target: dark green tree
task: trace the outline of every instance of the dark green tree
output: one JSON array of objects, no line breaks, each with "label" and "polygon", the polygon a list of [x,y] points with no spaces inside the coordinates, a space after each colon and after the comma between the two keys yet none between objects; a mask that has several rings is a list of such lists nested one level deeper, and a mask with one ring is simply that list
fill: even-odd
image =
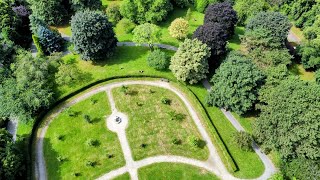
[{"label": "dark green tree", "polygon": [[288,160],[293,159],[298,157],[316,160],[320,158],[320,154],[318,153],[320,150],[320,133],[319,129],[320,107],[320,86],[315,83],[306,82],[298,79],[299,78],[289,78],[279,83],[279,85],[264,91],[260,96],[261,105],[259,107],[261,111],[260,117],[254,122],[254,134],[258,142],[263,144],[266,147],[278,151],[283,159]]},{"label": "dark green tree", "polygon": [[111,56],[115,49],[117,44],[117,40],[114,33],[112,25],[108,20],[106,16],[102,12],[96,11],[91,11],[88,10],[84,11],[78,12],[72,17],[71,24],[72,33],[73,35],[71,40],[74,44],[75,51],[81,54],[82,59],[87,60],[102,60]]},{"label": "dark green tree", "polygon": [[66,10],[62,4],[62,0],[27,0],[27,1],[30,5],[30,7],[32,11],[32,15],[41,20],[49,24],[50,25],[58,25],[62,23],[67,15],[67,11]]},{"label": "dark green tree", "polygon": [[173,9],[172,5],[169,0],[124,0],[121,6],[120,11],[122,15],[123,16],[128,19],[136,23],[141,24],[148,22],[153,23],[159,22],[165,20],[169,12]]},{"label": "dark green tree", "polygon": [[320,46],[320,38],[319,38],[317,39],[316,39],[306,42],[300,46],[299,45],[298,51],[301,57],[302,63],[305,69],[319,69],[320,67],[320,50],[319,52]]},{"label": "dark green tree", "polygon": [[291,161],[282,163],[281,168],[285,175],[288,179],[306,179],[313,180],[320,179],[320,161],[313,160],[302,158],[298,158]]},{"label": "dark green tree", "polygon": [[72,7],[74,11],[79,11],[87,9],[92,10],[100,10],[102,6],[102,4],[101,0],[71,0],[72,2]]},{"label": "dark green tree", "polygon": [[213,85],[208,95],[207,99],[207,103],[210,105],[218,106],[218,107],[233,111],[239,114],[243,114],[253,109],[254,106],[258,99],[258,91],[263,84],[265,76],[263,74],[253,63],[251,60],[243,56],[238,53],[231,53],[227,58],[221,65],[217,70],[211,81]]}]

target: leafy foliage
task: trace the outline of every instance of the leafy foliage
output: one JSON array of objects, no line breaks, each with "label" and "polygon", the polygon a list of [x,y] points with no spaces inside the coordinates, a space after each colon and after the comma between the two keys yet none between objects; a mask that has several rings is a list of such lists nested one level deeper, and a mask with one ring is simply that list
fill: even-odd
[{"label": "leafy foliage", "polygon": [[236,11],[233,9],[232,5],[228,2],[221,2],[223,3],[218,3],[209,5],[205,12],[205,16],[204,21],[205,24],[210,22],[223,24],[228,32],[228,36],[231,37],[234,33],[235,26],[238,20]]},{"label": "leafy foliage", "polygon": [[207,45],[196,39],[190,40],[191,39],[187,39],[182,43],[181,43],[177,51],[171,59],[171,63],[169,67],[170,69],[178,80],[186,82],[192,84],[196,83],[205,78],[206,78],[206,75],[209,71],[209,67],[207,59],[210,57],[210,49]]},{"label": "leafy foliage", "polygon": [[287,164],[283,164],[281,169],[284,173],[287,178],[292,179],[320,179],[320,168],[319,164],[320,164],[319,160],[317,161],[302,158],[298,158],[293,160],[290,162],[285,163]]},{"label": "leafy foliage", "polygon": [[146,23],[136,27],[133,31],[133,40],[131,40],[139,45],[145,43],[147,43],[152,50],[153,45],[152,44],[158,41],[161,35],[161,32],[159,27],[153,24],[147,23]]},{"label": "leafy foliage", "polygon": [[37,17],[36,18],[48,23],[50,25],[58,25],[62,23],[67,14],[67,12],[63,5],[62,4],[62,0],[27,0],[27,1],[30,5],[30,7],[32,11],[33,16]]},{"label": "leafy foliage", "polygon": [[287,49],[274,49],[270,50],[266,49],[265,50],[261,48],[257,48],[250,51],[249,56],[255,63],[257,66],[263,69],[271,67],[274,67],[282,64],[285,65],[289,65],[292,63],[291,59],[293,58],[290,54]]},{"label": "leafy foliage", "polygon": [[57,83],[57,84],[62,85],[69,85],[69,86],[73,85],[76,81],[80,81],[82,78],[84,74],[81,71],[77,66],[74,59],[74,61],[69,62],[61,61],[60,62],[57,73],[55,75],[55,79]]},{"label": "leafy foliage", "polygon": [[238,22],[241,26],[242,25],[246,24],[248,19],[255,15],[259,12],[265,11],[269,9],[269,7],[266,1],[264,0],[238,0],[236,1],[235,2],[234,9],[236,10],[238,17]]},{"label": "leafy foliage", "polygon": [[252,146],[253,138],[252,139],[251,135],[244,131],[239,131],[241,132],[237,132],[234,136],[234,141],[236,142],[240,149],[247,151],[251,151],[252,150]]},{"label": "leafy foliage", "polygon": [[137,24],[135,24],[128,19],[124,18],[120,20],[116,26],[117,29],[121,29],[125,31],[125,33],[130,33],[135,29],[136,25]]},{"label": "leafy foliage", "polygon": [[25,167],[23,163],[24,159],[21,152],[20,152],[16,146],[17,145],[12,142],[12,135],[8,133],[9,132],[4,129],[0,129],[0,168],[0,178],[3,179],[17,179],[22,178],[22,174],[24,173],[25,169]]},{"label": "leafy foliage", "polygon": [[316,39],[306,42],[299,47],[298,50],[298,51],[301,56],[302,63],[305,69],[319,69],[320,67],[320,50],[319,52],[320,46],[320,38],[319,38],[317,39]]},{"label": "leafy foliage", "polygon": [[72,0],[72,7],[74,11],[80,11],[88,9],[91,10],[100,10],[102,6],[102,4],[101,0]]},{"label": "leafy foliage", "polygon": [[73,44],[74,42],[75,48],[74,46],[75,51],[81,54],[82,59],[87,60],[102,60],[112,55],[115,49],[117,42],[114,31],[113,30],[112,25],[108,20],[106,16],[100,12],[96,11],[91,11],[85,10],[87,11],[77,12],[72,18],[71,23],[72,35],[73,33],[72,40]]},{"label": "leafy foliage", "polygon": [[208,3],[208,0],[194,0],[195,7],[197,11],[203,13],[208,5],[209,1]]},{"label": "leafy foliage", "polygon": [[182,8],[186,7],[193,3],[193,0],[171,0],[173,4],[178,6]]},{"label": "leafy foliage", "polygon": [[246,27],[246,31],[253,31],[257,29],[264,29],[268,30],[265,32],[269,32],[266,37],[272,38],[272,42],[277,43],[284,45],[285,42],[287,38],[289,31],[291,27],[291,23],[287,17],[278,12],[261,12],[256,15],[250,19]]},{"label": "leafy foliage", "polygon": [[195,38],[208,45],[211,49],[211,55],[214,56],[219,56],[224,54],[225,52],[226,54],[226,48],[227,38],[228,36],[224,26],[223,25],[219,23],[214,23],[210,22],[198,27],[196,31],[195,31],[193,35],[193,39],[195,39]]},{"label": "leafy foliage", "polygon": [[258,141],[268,148],[274,149],[278,151],[283,159],[292,159],[298,157],[312,159],[316,160],[320,158],[319,152],[319,130],[320,126],[319,122],[320,114],[319,107],[320,109],[320,100],[319,96],[320,90],[320,86],[314,83],[310,83],[294,78],[289,78],[279,83],[279,85],[274,88],[269,88],[264,95],[260,98],[262,103],[260,108],[261,112],[260,117],[255,122],[254,134]]},{"label": "leafy foliage", "polygon": [[320,70],[317,70],[315,73],[316,82],[320,85]]},{"label": "leafy foliage", "polygon": [[147,58],[147,61],[149,66],[154,68],[158,70],[163,70],[167,69],[170,63],[170,59],[169,58],[166,54],[166,53],[161,51],[160,49],[156,49],[156,50],[150,52],[150,53]]},{"label": "leafy foliage", "polygon": [[109,20],[115,24],[116,24],[120,21],[122,16],[121,17],[120,11],[120,7],[119,5],[115,3],[111,3],[110,6],[109,4],[106,10],[106,13],[108,17]]},{"label": "leafy foliage", "polygon": [[168,13],[169,12],[173,9],[172,5],[169,0],[124,0],[121,5],[120,10],[121,14],[126,18],[138,24],[142,24],[147,22],[154,23],[162,21],[167,17]]},{"label": "leafy foliage", "polygon": [[42,48],[43,49],[45,54],[51,54],[55,52],[59,52],[63,51],[64,44],[64,40],[61,36],[57,31],[53,31],[43,26],[39,26],[37,35]]},{"label": "leafy foliage", "polygon": [[215,75],[212,77],[211,81],[213,85],[208,95],[207,100],[208,105],[214,105],[229,110],[229,109],[239,114],[243,114],[250,110],[252,110],[254,105],[258,99],[258,91],[263,83],[265,77],[262,73],[252,62],[252,61],[241,55],[233,53],[234,54],[229,55],[225,61],[221,65],[217,70]]},{"label": "leafy foliage", "polygon": [[182,18],[178,18],[174,20],[171,24],[168,29],[169,30],[169,34],[173,37],[179,39],[183,39],[187,37],[189,28],[189,22]]}]

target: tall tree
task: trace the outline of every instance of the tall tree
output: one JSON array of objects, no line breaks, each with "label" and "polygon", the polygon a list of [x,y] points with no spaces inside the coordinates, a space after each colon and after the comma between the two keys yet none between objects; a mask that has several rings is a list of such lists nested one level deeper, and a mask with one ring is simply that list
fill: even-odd
[{"label": "tall tree", "polygon": [[265,11],[269,9],[269,7],[268,3],[264,0],[236,0],[235,2],[234,9],[236,10],[238,17],[238,23],[242,25],[244,25],[246,24],[248,19],[260,12]]},{"label": "tall tree", "polygon": [[225,26],[219,23],[217,23],[209,22],[197,28],[193,35],[193,39],[197,39],[206,44],[211,48],[211,55],[214,56],[218,56],[222,55],[227,52],[226,51],[227,38],[228,36]]},{"label": "tall tree", "polygon": [[102,1],[100,0],[72,0],[72,7],[74,11],[79,11],[87,9],[92,10],[100,10],[102,6]]},{"label": "tall tree", "polygon": [[30,5],[31,11],[32,9],[32,14],[37,18],[49,24],[50,25],[58,25],[62,23],[67,14],[67,12],[63,5],[62,4],[62,0],[27,0],[27,1]]},{"label": "tall tree", "polygon": [[210,57],[210,49],[207,45],[196,39],[190,40],[191,39],[187,39],[182,43],[181,43],[177,51],[171,60],[170,69],[178,80],[186,82],[193,84],[198,82],[207,77],[206,74],[209,73],[209,67],[207,59]]},{"label": "tall tree", "polygon": [[120,11],[122,15],[123,16],[128,19],[136,23],[141,24],[148,22],[153,23],[159,22],[165,20],[168,14],[173,8],[172,3],[171,5],[170,0],[124,0],[121,6]]},{"label": "tall tree", "polygon": [[208,95],[207,100],[207,104],[217,106],[221,108],[229,109],[239,114],[243,114],[253,109],[254,106],[258,99],[258,91],[263,84],[265,76],[263,74],[251,61],[242,55],[238,53],[231,53],[227,58],[220,66],[217,70],[211,81],[213,85]]},{"label": "tall tree", "polygon": [[298,157],[316,160],[319,160],[320,156],[319,152],[320,150],[320,100],[319,93],[320,95],[320,86],[315,83],[302,81],[297,78],[290,78],[280,82],[280,84],[274,88],[270,88],[260,98],[262,103],[260,107],[261,111],[259,118],[255,121],[254,128],[254,134],[258,142],[263,144],[264,146],[278,151],[283,159],[290,160]]},{"label": "tall tree", "polygon": [[108,20],[105,14],[99,11],[92,11],[87,10],[81,11],[76,13],[72,18],[71,23],[71,27],[73,36],[72,37],[72,41],[74,44],[76,52],[78,52],[84,60],[102,60],[111,56],[115,49],[117,44],[117,40],[114,33],[112,25]]},{"label": "tall tree", "polygon": [[238,20],[236,11],[233,9],[232,5],[228,2],[224,2],[220,3],[217,3],[209,5],[206,10],[205,13],[204,23],[214,22],[222,24],[226,27],[226,29],[228,32],[228,36],[231,37],[234,33],[235,26]]},{"label": "tall tree", "polygon": [[133,31],[133,42],[137,43],[139,45],[143,43],[147,43],[148,44],[150,49],[152,50],[153,46],[153,44],[159,41],[161,34],[160,28],[154,24],[146,23],[136,27]]}]

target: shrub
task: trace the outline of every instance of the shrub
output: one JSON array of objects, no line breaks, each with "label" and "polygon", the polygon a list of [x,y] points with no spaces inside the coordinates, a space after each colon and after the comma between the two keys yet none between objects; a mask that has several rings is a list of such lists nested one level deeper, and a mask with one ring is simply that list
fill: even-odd
[{"label": "shrub", "polygon": [[166,54],[166,53],[161,51],[160,49],[156,49],[156,50],[150,52],[147,58],[148,65],[151,67],[155,68],[157,70],[162,70],[167,69],[170,63],[170,59],[169,58]]},{"label": "shrub", "polygon": [[174,20],[169,27],[169,34],[173,37],[179,39],[183,39],[187,37],[189,28],[189,22],[182,18],[178,18]]},{"label": "shrub", "polygon": [[161,100],[162,103],[168,105],[172,104],[171,103],[171,100],[169,98],[163,97]]},{"label": "shrub", "polygon": [[92,146],[95,147],[99,145],[99,141],[98,140],[90,139],[86,141],[86,143],[88,146]]},{"label": "shrub", "polygon": [[170,0],[124,0],[120,8],[121,15],[126,18],[138,24],[142,24],[148,22],[154,23],[162,21],[166,18],[168,14],[173,8],[172,3],[171,5]]},{"label": "shrub", "polygon": [[61,36],[57,31],[53,31],[43,26],[39,26],[37,36],[39,37],[39,41],[45,53],[46,54],[50,54],[63,51],[64,45],[64,40]]},{"label": "shrub", "polygon": [[122,19],[117,23],[116,28],[119,29],[123,30],[126,33],[131,33],[134,29],[136,26],[137,25],[128,19],[124,18]]},{"label": "shrub", "polygon": [[235,133],[233,139],[234,137],[234,140],[239,147],[241,149],[247,151],[251,151],[252,149],[252,144],[253,140],[250,134],[249,134],[244,131],[240,131],[240,132]]},{"label": "shrub", "polygon": [[222,24],[218,23],[212,23],[210,22],[198,27],[196,31],[195,31],[193,35],[193,39],[195,39],[195,38],[208,45],[211,49],[211,55],[214,56],[218,56],[222,55],[226,53],[226,47],[228,34],[227,33],[224,26]]},{"label": "shrub", "polygon": [[177,138],[173,138],[172,141],[173,144],[176,145],[180,145],[181,144],[181,140]]},{"label": "shrub", "polygon": [[186,115],[182,114],[183,113],[178,113],[175,111],[172,111],[168,112],[168,114],[169,115],[171,120],[181,121],[185,119]]},{"label": "shrub", "polygon": [[114,33],[112,25],[108,20],[107,17],[100,12],[95,11],[91,11],[85,10],[87,11],[77,12],[72,18],[71,23],[72,35],[73,35],[71,39],[75,46],[75,51],[81,55],[82,59],[87,60],[102,60],[111,56],[113,53],[117,45],[117,40]]},{"label": "shrub", "polygon": [[206,78],[206,75],[209,71],[209,67],[207,59],[208,58],[210,57],[210,49],[207,45],[196,39],[193,40],[187,39],[182,43],[181,43],[177,51],[171,59],[171,63],[169,67],[169,68],[173,73],[176,78],[181,81],[187,82],[191,84],[197,83],[201,80]]},{"label": "shrub", "polygon": [[57,158],[57,161],[61,163],[65,162],[65,161],[68,159],[64,157],[59,155]]},{"label": "shrub", "polygon": [[197,11],[203,13],[208,5],[209,1],[208,3],[208,0],[195,0],[195,7]]},{"label": "shrub", "polygon": [[107,7],[106,12],[107,15],[109,20],[114,24],[116,24],[121,20],[120,7],[119,5],[115,3],[112,3]]},{"label": "shrub", "polygon": [[86,166],[95,167],[98,163],[95,161],[87,161],[86,164]]},{"label": "shrub", "polygon": [[193,136],[190,136],[188,137],[188,141],[189,145],[193,147],[194,148],[198,148],[200,144],[200,139],[195,136],[191,135]]},{"label": "shrub", "polygon": [[128,94],[129,90],[128,86],[122,85],[120,91],[126,95]]},{"label": "shrub", "polygon": [[234,33],[235,26],[238,20],[236,11],[233,9],[232,5],[228,2],[221,2],[223,3],[218,3],[209,5],[207,9],[206,9],[204,21],[205,24],[210,22],[215,23],[219,23],[223,25],[226,29],[228,32],[228,37],[231,37]]},{"label": "shrub", "polygon": [[89,115],[85,114],[87,115],[84,115],[83,117],[86,122],[91,124],[92,122],[92,121]]}]

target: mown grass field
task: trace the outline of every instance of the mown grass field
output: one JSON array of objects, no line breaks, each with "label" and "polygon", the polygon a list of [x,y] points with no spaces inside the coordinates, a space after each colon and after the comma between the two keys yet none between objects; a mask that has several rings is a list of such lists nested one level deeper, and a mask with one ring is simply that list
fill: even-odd
[{"label": "mown grass field", "polygon": [[[125,164],[124,158],[118,138],[116,134],[108,130],[105,123],[106,116],[111,114],[111,110],[108,101],[107,96],[105,92],[101,92],[87,99],[76,104],[63,112],[55,119],[51,123],[45,136],[44,145],[44,154],[46,162],[48,177],[50,179],[75,179],[75,173],[80,173],[79,179],[94,179],[114,169],[124,166]],[[93,122],[90,124],[84,120],[84,115],[89,115]],[[89,140],[96,140],[98,145],[96,146],[87,145]],[[96,162],[96,166],[92,167],[87,165],[88,161]],[[69,116],[70,112],[77,114],[74,116]],[[64,160],[63,162],[59,162],[59,158]],[[110,155],[114,156],[111,158],[108,156]]]},{"label": "mown grass field", "polygon": [[[203,142],[199,148],[192,147],[188,142],[188,138],[191,136],[195,136],[201,139],[202,138],[197,129],[182,100],[175,94],[169,90],[157,87],[140,85],[130,85],[128,88],[128,96],[121,92],[121,87],[113,89],[112,93],[116,102],[116,106],[119,111],[127,114],[129,118],[129,125],[127,129],[127,137],[133,154],[134,160],[140,160],[150,156],[161,155],[178,155],[201,160],[207,160],[209,155],[208,149]],[[183,117],[182,120],[173,118],[169,113],[179,114]],[[167,98],[170,102],[170,104],[162,104],[162,98]],[[179,144],[174,144],[173,139],[180,141]],[[142,143],[146,145],[146,147],[141,147]]]},{"label": "mown grass field", "polygon": [[203,169],[189,165],[184,164],[168,163],[157,163],[159,164],[155,164],[138,169],[139,179],[144,180],[196,180],[218,180],[218,178],[213,174],[204,169]]}]

